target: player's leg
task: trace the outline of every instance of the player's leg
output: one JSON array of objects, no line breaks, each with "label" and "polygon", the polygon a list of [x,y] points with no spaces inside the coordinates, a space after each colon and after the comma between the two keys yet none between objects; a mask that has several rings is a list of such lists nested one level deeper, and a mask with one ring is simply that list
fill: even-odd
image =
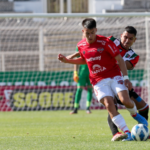
[{"label": "player's leg", "polygon": [[[121,78],[117,77],[115,77],[113,79],[112,78],[111,87],[115,94],[117,94],[120,100],[126,108],[130,113],[131,115],[137,122],[145,125],[148,126],[148,123],[144,117],[137,113],[137,109],[134,103],[129,97],[129,95],[127,89],[124,84],[123,80],[122,76]],[[131,135],[132,134],[128,134],[128,138],[124,139],[124,141],[130,141],[132,140]],[[122,79],[122,82],[119,81],[121,81]]]},{"label": "player's leg", "polygon": [[[117,141],[119,136],[120,136],[120,133],[117,127],[113,122],[109,114],[108,115],[108,119],[107,117],[108,124],[112,133],[113,137],[111,141]],[[117,104],[115,99],[115,105],[117,111],[118,109]]]},{"label": "player's leg", "polygon": [[78,86],[77,87],[76,93],[75,96],[74,105],[74,109],[71,113],[70,111],[70,114],[77,114],[80,100],[81,98],[82,91],[82,87]]},{"label": "player's leg", "polygon": [[74,109],[71,113],[70,111],[70,114],[77,114],[79,106],[79,105],[81,98],[82,92],[86,84],[86,79],[85,79],[83,74],[79,72],[79,80],[77,84],[77,90],[75,96],[74,105]]},{"label": "player's leg", "polygon": [[115,106],[113,99],[113,97],[109,96],[107,96],[103,98],[99,101],[104,105],[105,105],[106,109],[107,109],[110,116],[112,120],[117,127],[124,132],[124,133],[129,132],[128,126],[127,128],[124,118],[123,120],[123,118],[116,109]]},{"label": "player's leg", "polygon": [[129,94],[131,98],[134,102],[138,110],[139,114],[146,118],[146,120],[148,120],[149,106],[138,94],[133,90],[135,89],[133,89],[129,91]]},{"label": "player's leg", "polygon": [[88,75],[87,78],[87,96],[86,109],[87,114],[90,114],[91,112],[90,108],[92,99],[93,89],[93,88],[90,82],[89,77]]},{"label": "player's leg", "polygon": [[[135,93],[133,89],[130,91],[129,90],[129,94],[131,98],[135,103],[135,104],[137,107],[139,114],[145,118],[147,121],[148,119],[149,107],[147,103],[143,100]],[[113,136],[112,140],[113,142],[119,133],[117,126],[113,123],[109,115],[108,116],[108,123]],[[120,100],[116,98],[117,103],[122,104],[120,105],[124,105],[120,102]],[[117,110],[117,105],[116,108]]]},{"label": "player's leg", "polygon": [[[102,104],[104,104],[109,113],[110,116],[114,124],[121,130],[125,133],[130,133],[128,127],[127,127],[124,119],[118,112],[115,107],[114,101],[113,98],[114,95],[111,88],[110,87],[110,83],[108,83],[112,80],[110,79],[105,79],[101,81],[94,86],[94,90],[97,98]],[[127,137],[127,134],[124,134],[120,133],[120,135],[117,140],[119,140],[123,139]]]},{"label": "player's leg", "polygon": [[127,89],[124,84],[124,83],[125,82],[120,82],[121,80],[124,81],[123,80],[122,76],[120,79],[118,76],[113,78],[111,83],[111,87],[114,92],[114,93],[118,95],[118,97],[123,104],[130,113],[133,118],[139,123],[146,124],[144,125],[148,126],[148,123],[145,118],[141,116],[141,115],[137,113],[137,109],[133,101],[131,99],[130,101],[129,95]]}]

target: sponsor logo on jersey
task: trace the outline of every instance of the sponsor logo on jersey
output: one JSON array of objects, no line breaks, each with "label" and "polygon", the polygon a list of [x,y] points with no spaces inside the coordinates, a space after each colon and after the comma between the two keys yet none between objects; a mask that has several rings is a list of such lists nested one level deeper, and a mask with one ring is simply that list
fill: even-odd
[{"label": "sponsor logo on jersey", "polygon": [[87,51],[89,52],[94,52],[98,50],[96,49],[92,49],[92,50]]},{"label": "sponsor logo on jersey", "polygon": [[101,56],[96,56],[98,57],[92,57],[88,59],[86,59],[88,63],[89,62],[99,60],[101,60]]},{"label": "sponsor logo on jersey", "polygon": [[78,44],[78,48],[80,46],[85,46],[86,44],[86,42],[82,42],[84,43]]},{"label": "sponsor logo on jersey", "polygon": [[101,47],[96,50],[100,53],[101,53],[105,50],[103,49],[105,48]]},{"label": "sponsor logo on jersey", "polygon": [[97,42],[102,44],[103,45],[107,44],[106,43],[106,41],[101,40],[97,40]]},{"label": "sponsor logo on jersey", "polygon": [[111,50],[114,54],[114,49],[109,45],[108,46]]},{"label": "sponsor logo on jersey", "polygon": [[92,68],[93,68],[92,74],[96,74],[97,73],[102,72],[107,69],[104,67],[99,66],[101,65],[96,64],[95,65],[94,64]]},{"label": "sponsor logo on jersey", "polygon": [[87,45],[86,44],[86,42],[82,43],[83,46]]}]

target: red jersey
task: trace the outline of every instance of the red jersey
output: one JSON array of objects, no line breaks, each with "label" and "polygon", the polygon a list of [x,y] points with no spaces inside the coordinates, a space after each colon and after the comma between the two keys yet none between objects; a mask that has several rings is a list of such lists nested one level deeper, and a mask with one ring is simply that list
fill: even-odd
[{"label": "red jersey", "polygon": [[109,36],[111,37],[107,37],[111,40],[112,40],[119,49],[121,57],[122,56],[124,60],[125,61],[129,61],[133,66],[134,68],[135,66],[139,60],[139,55],[137,55],[130,47],[129,50],[124,49],[121,45],[120,39],[119,41],[118,39],[113,37],[114,36]]},{"label": "red jersey", "polygon": [[86,42],[86,39],[81,40],[77,45],[80,55],[86,62],[88,66],[90,74],[89,75],[90,80],[93,85],[106,78],[111,78],[115,76],[121,75],[120,69],[117,63],[116,64],[116,60],[117,59],[113,58],[120,54],[119,50],[113,42],[106,37],[98,35],[96,35],[96,39],[94,43],[90,44]]}]

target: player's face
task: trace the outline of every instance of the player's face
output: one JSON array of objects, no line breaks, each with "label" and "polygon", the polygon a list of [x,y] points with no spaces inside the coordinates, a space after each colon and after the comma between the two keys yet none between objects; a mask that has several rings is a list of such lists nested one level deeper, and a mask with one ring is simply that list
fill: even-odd
[{"label": "player's face", "polygon": [[82,31],[84,36],[85,36],[86,39],[89,44],[93,43],[94,41],[95,43],[96,36],[97,28],[90,29],[84,28]]},{"label": "player's face", "polygon": [[126,49],[127,50],[131,47],[134,42],[135,42],[136,38],[134,34],[131,34],[126,31],[124,31],[122,35],[121,33],[121,43],[122,47]]}]

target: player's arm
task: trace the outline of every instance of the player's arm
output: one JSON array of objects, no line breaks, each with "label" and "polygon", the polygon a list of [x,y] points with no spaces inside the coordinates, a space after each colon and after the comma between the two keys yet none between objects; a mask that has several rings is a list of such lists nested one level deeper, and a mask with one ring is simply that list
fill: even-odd
[{"label": "player's arm", "polygon": [[72,59],[76,57],[80,57],[80,53],[78,52],[76,52],[70,55],[66,56],[67,59]]},{"label": "player's arm", "polygon": [[81,57],[74,59],[67,59],[64,55],[60,54],[58,56],[58,60],[59,60],[64,63],[76,64],[79,65],[86,64],[85,58],[84,60],[82,57]]},{"label": "player's arm", "polygon": [[[134,68],[133,64],[129,61],[125,61],[125,62],[127,69],[128,70],[132,70]],[[114,36],[110,36],[107,38],[114,42],[115,45],[118,46],[120,44],[117,38],[112,37]]]},{"label": "player's arm", "polygon": [[[134,69],[134,68],[138,62],[139,60],[139,55],[138,55],[132,50],[130,50],[124,54],[123,58],[126,64],[127,69],[130,70]],[[132,55],[131,54],[129,58],[128,56],[131,51]]]},{"label": "player's arm", "polygon": [[[78,74],[78,70],[79,66],[75,64],[74,67],[74,71],[73,78],[75,82],[78,82],[79,79]],[[68,59],[72,59],[76,57],[80,57],[80,53],[78,52],[76,52],[68,56],[65,57]]]},{"label": "player's arm", "polygon": [[132,84],[129,80],[127,72],[127,69],[124,61],[120,54],[115,57],[115,58],[118,62],[121,72],[123,73],[125,85],[129,88],[127,89],[131,90],[132,88]]},{"label": "player's arm", "polygon": [[134,67],[130,61],[125,61],[125,63],[128,71],[129,70],[133,70],[134,68]]}]

